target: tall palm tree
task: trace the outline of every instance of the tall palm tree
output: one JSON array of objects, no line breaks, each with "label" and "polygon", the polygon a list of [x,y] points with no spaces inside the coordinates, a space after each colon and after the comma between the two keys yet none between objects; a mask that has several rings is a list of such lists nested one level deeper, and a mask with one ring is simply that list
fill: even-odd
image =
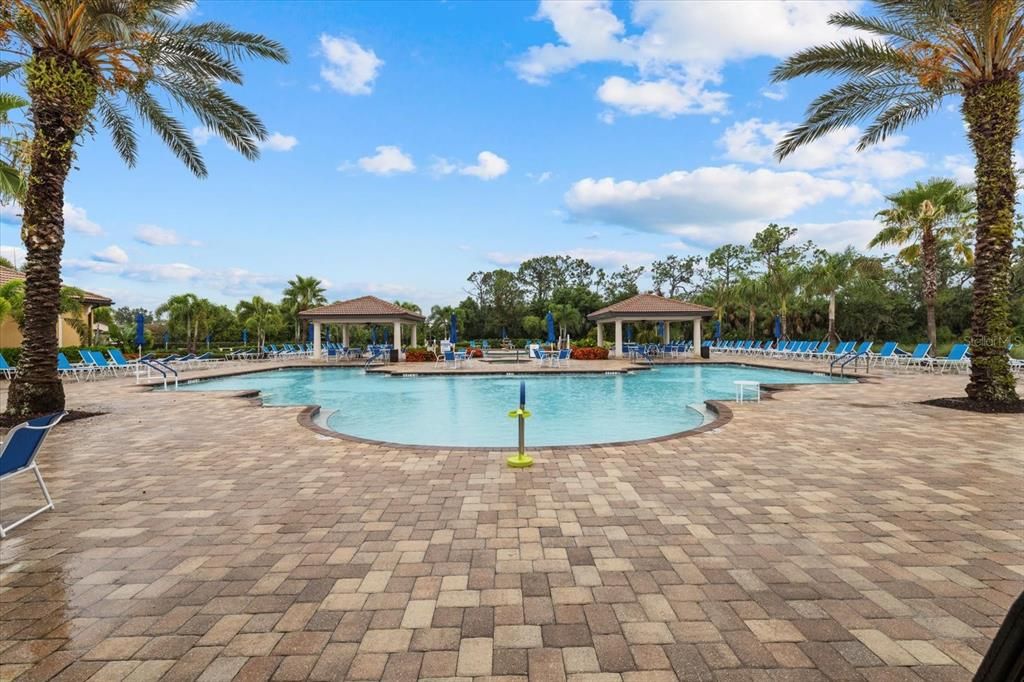
[{"label": "tall palm tree", "polygon": [[967,396],[978,401],[1016,403],[1018,399],[1006,349],[1011,335],[1008,299],[1017,184],[1011,150],[1018,135],[1021,98],[1020,74],[1024,69],[1024,4],[1019,0],[876,0],[877,11],[872,17],[845,11],[831,15],[830,24],[870,34],[878,40],[855,37],[799,51],[774,69],[773,79],[778,82],[813,74],[838,76],[846,80],[811,102],[805,122],[790,132],[777,146],[776,154],[780,159],[824,135],[864,119],[873,119],[861,136],[859,148],[864,149],[938,109],[947,96],[962,96],[962,110],[975,160],[977,212],[972,317],[972,361]]},{"label": "tall palm tree", "polygon": [[720,279],[711,284],[710,294],[712,305],[715,311],[715,318],[721,324],[726,307],[735,300],[737,292],[735,288],[724,280]]},{"label": "tall palm tree", "polygon": [[279,44],[259,35],[237,31],[220,22],[191,23],[175,18],[176,13],[192,4],[191,0],[5,0],[0,5],[0,36],[5,51],[21,60],[0,65],[0,76],[21,69],[24,75],[33,132],[23,210],[22,233],[26,249],[25,335],[17,374],[10,387],[8,412],[18,415],[55,411],[65,406],[63,389],[56,368],[57,341],[55,332],[59,303],[61,253],[64,245],[63,203],[64,187],[81,136],[94,118],[110,131],[114,147],[130,167],[137,158],[137,139],[132,114],[153,129],[196,176],[203,177],[207,171],[194,140],[161,100],[164,95],[182,109],[191,111],[199,120],[247,158],[255,158],[267,130],[256,116],[231,98],[219,83],[241,84],[243,78],[237,62],[249,56],[286,62],[286,52]]},{"label": "tall palm tree", "polygon": [[199,314],[201,303],[199,297],[191,293],[171,296],[167,301],[156,309],[155,314],[159,318],[165,314],[169,314],[169,323],[177,325],[183,324],[185,328],[186,345],[189,352],[194,352],[198,325],[197,315]]},{"label": "tall palm tree", "polygon": [[925,306],[928,341],[935,347],[937,343],[936,318],[936,302],[938,287],[938,261],[940,244],[962,241],[962,218],[972,210],[970,189],[951,179],[933,178],[925,182],[918,181],[914,186],[885,197],[891,206],[876,213],[885,227],[869,242],[869,246],[905,246],[898,254],[906,263],[920,262],[922,274],[922,298]]},{"label": "tall palm tree", "polygon": [[848,247],[845,251],[836,253],[826,252],[821,252],[817,261],[808,273],[810,286],[813,291],[828,297],[828,341],[833,342],[839,342],[839,337],[836,328],[836,301],[838,291],[844,287],[855,273],[856,252],[852,247]]},{"label": "tall palm tree", "polygon": [[282,306],[293,319],[296,341],[303,340],[305,333],[299,315],[302,311],[326,304],[325,289],[321,280],[312,276],[305,277],[297,274],[294,279],[288,281],[284,294]]},{"label": "tall palm tree", "polygon": [[279,311],[277,306],[259,296],[255,296],[249,301],[242,301],[237,305],[236,310],[239,320],[245,328],[252,328],[256,335],[257,347],[262,348],[265,342],[268,329],[279,320]]},{"label": "tall palm tree", "polygon": [[735,287],[737,299],[741,301],[747,306],[748,312],[748,338],[755,338],[756,326],[757,307],[764,297],[765,293],[763,281],[757,278],[751,277],[744,277],[737,283]]},{"label": "tall palm tree", "polygon": [[807,274],[802,267],[783,263],[776,263],[774,267],[764,275],[764,285],[777,313],[780,317],[782,337],[787,337],[787,317],[790,305],[798,290],[805,280]]}]

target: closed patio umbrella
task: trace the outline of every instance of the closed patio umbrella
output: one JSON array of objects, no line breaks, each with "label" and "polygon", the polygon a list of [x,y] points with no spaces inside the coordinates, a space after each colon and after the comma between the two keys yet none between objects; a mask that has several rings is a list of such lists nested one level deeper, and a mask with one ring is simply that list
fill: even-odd
[{"label": "closed patio umbrella", "polygon": [[376,346],[377,342],[377,331],[375,326],[371,326],[371,344]]},{"label": "closed patio umbrella", "polygon": [[314,333],[314,326],[312,322],[309,322],[307,329],[307,335],[306,342],[312,342]]},{"label": "closed patio umbrella", "polygon": [[457,343],[458,336],[457,329],[457,318],[455,313],[452,313],[450,319],[450,336],[449,341],[453,344]]},{"label": "closed patio umbrella", "polygon": [[721,338],[721,320],[716,320],[714,324],[713,337],[716,341]]},{"label": "closed patio umbrella", "polygon": [[144,314],[140,313],[136,315],[135,321],[136,323],[135,342],[135,346],[139,349],[141,356],[141,349],[144,344],[145,346],[145,319]]},{"label": "closed patio umbrella", "polygon": [[555,323],[553,315],[549,310],[546,317],[547,325],[547,343],[554,343],[556,339],[555,327]]},{"label": "closed patio umbrella", "polygon": [[633,335],[632,325],[627,324],[626,327],[626,341],[631,343]]},{"label": "closed patio umbrella", "polygon": [[243,329],[242,334],[242,338],[243,344],[247,344],[248,342],[249,334],[247,329]]},{"label": "closed patio umbrella", "polygon": [[165,351],[167,349],[169,345],[169,341],[170,337],[169,332],[165,331],[164,336],[163,334],[163,339],[165,347]]},{"label": "closed patio umbrella", "polygon": [[774,319],[773,326],[773,334],[776,339],[780,339],[782,335],[781,320],[780,316],[776,315]]}]

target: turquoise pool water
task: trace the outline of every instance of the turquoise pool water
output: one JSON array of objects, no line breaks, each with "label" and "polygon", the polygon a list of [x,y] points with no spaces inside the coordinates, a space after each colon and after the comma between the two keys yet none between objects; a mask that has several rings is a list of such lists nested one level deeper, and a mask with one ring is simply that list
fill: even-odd
[{"label": "turquoise pool water", "polygon": [[598,374],[487,376],[433,376],[395,377],[352,369],[281,369],[184,384],[179,390],[259,390],[266,405],[321,405],[321,423],[334,431],[368,439],[414,445],[501,447],[515,447],[517,440],[516,422],[506,414],[517,407],[520,380],[526,380],[527,408],[533,415],[527,422],[527,447],[615,442],[664,436],[700,426],[704,422],[703,403],[706,399],[734,400],[734,380],[745,379],[766,383],[822,383],[848,381],[815,374],[727,365],[665,366],[629,374]]}]

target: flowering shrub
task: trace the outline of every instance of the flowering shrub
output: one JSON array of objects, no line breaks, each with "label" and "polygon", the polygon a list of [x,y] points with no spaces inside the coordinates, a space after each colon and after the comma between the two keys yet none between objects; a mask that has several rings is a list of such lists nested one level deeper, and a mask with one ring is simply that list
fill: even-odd
[{"label": "flowering shrub", "polygon": [[405,360],[408,362],[434,362],[436,359],[435,353],[427,348],[411,348],[406,350],[405,355]]},{"label": "flowering shrub", "polygon": [[484,355],[482,349],[467,349],[467,358],[482,358]]},{"label": "flowering shrub", "polygon": [[604,360],[608,359],[609,355],[608,349],[599,347],[574,347],[571,354],[571,358],[575,360]]}]

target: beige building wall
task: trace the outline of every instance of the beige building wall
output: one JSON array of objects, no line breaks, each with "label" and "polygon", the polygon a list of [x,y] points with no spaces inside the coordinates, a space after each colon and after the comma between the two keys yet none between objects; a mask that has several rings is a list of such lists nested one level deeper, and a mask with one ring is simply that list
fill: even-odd
[{"label": "beige building wall", "polygon": [[[23,339],[21,332],[13,318],[5,317],[0,323],[0,348],[9,348],[20,347]],[[81,346],[82,342],[77,332],[66,320],[62,318],[58,334],[58,342],[61,347]],[[86,315],[87,319],[91,310],[88,306]]]}]

